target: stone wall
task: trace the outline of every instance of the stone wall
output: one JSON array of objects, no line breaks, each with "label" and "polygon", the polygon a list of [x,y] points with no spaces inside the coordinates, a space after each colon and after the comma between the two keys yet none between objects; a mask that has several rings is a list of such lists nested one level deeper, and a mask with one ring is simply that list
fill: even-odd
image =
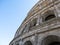
[{"label": "stone wall", "polygon": [[[46,1],[44,1],[41,3],[40,1],[30,10],[31,12],[28,13],[28,15],[25,20],[23,21],[22,25],[18,29],[16,32],[14,39],[10,43],[9,45],[47,45],[53,42],[56,41],[56,42],[60,42],[60,38],[59,37],[60,37],[60,0],[53,0],[53,2],[51,0],[46,0]],[[40,9],[40,5],[42,5],[43,7],[42,9]],[[53,17],[51,15],[53,15]],[[43,2],[45,2],[43,3]],[[46,19],[47,18],[47,20]],[[45,5],[44,4],[45,4]],[[51,17],[50,16],[51,16]]]}]

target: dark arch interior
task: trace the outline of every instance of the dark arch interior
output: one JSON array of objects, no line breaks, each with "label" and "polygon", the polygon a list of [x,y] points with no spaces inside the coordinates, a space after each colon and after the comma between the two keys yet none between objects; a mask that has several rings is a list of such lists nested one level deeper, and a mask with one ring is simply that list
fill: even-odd
[{"label": "dark arch interior", "polygon": [[18,45],[20,44],[15,44]]},{"label": "dark arch interior", "polygon": [[31,45],[33,44],[29,41],[27,41],[27,43],[26,41],[24,45]]},{"label": "dark arch interior", "polygon": [[53,42],[48,45],[60,45],[60,42]]},{"label": "dark arch interior", "polygon": [[37,21],[35,19],[33,26],[36,26]]},{"label": "dark arch interior", "polygon": [[52,15],[48,15],[45,19],[45,21],[49,20],[56,17],[55,16],[54,14],[50,14]]},{"label": "dark arch interior", "polygon": [[37,22],[37,19],[33,19],[35,20],[32,20],[30,24],[30,28],[36,26]]},{"label": "dark arch interior", "polygon": [[46,37],[42,40],[42,41],[41,45],[60,45],[60,37],[55,35],[50,35]]}]

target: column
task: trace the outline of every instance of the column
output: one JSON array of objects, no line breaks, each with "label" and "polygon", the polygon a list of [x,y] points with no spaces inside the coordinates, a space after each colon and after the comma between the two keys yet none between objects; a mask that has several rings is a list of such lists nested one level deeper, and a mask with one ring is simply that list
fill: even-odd
[{"label": "column", "polygon": [[[54,9],[55,16],[58,17],[59,16],[60,18],[60,4],[56,5],[53,3]],[[56,0],[58,1],[60,0]],[[52,1],[53,1],[54,0],[52,0]]]},{"label": "column", "polygon": [[21,44],[19,45],[23,45],[23,40],[21,38]]},{"label": "column", "polygon": [[27,32],[29,32],[30,24],[28,22],[27,28]]},{"label": "column", "polygon": [[13,45],[16,45],[14,41]]},{"label": "column", "polygon": [[40,15],[38,15],[37,20],[37,24],[35,25],[39,25],[40,19]]},{"label": "column", "polygon": [[35,45],[39,44],[38,43],[38,34],[35,34]]},{"label": "column", "polygon": [[21,42],[20,40],[19,45],[22,45],[22,41]]}]

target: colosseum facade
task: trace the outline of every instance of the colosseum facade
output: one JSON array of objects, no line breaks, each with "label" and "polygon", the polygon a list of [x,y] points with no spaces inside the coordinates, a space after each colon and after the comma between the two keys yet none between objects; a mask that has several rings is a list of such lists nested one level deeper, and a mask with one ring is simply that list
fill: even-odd
[{"label": "colosseum facade", "polygon": [[39,0],[32,8],[28,13],[26,18],[24,20],[20,26],[17,30],[13,39],[10,43],[9,45],[60,45],[60,0]]}]

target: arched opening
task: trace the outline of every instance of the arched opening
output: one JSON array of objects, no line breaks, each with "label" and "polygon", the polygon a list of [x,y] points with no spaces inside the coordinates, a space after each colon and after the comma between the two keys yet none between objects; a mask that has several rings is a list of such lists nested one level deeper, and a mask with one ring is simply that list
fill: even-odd
[{"label": "arched opening", "polygon": [[31,41],[27,41],[23,44],[26,45],[32,45]]},{"label": "arched opening", "polygon": [[11,45],[13,45],[12,43]]},{"label": "arched opening", "polygon": [[53,14],[49,15],[45,18],[45,21],[47,21],[53,18],[55,18],[55,15]]},{"label": "arched opening", "polygon": [[60,45],[60,37],[53,35],[49,35],[51,36],[48,36],[42,40],[42,41],[41,45]]},{"label": "arched opening", "polygon": [[53,42],[48,45],[60,45],[60,42]]},{"label": "arched opening", "polygon": [[30,28],[36,26],[37,22],[37,19],[33,19],[35,20],[32,20],[30,24]]},{"label": "arched opening", "polygon": [[37,22],[36,18],[34,21],[33,19],[33,26],[36,26]]},{"label": "arched opening", "polygon": [[18,45],[20,44],[15,44]]}]

